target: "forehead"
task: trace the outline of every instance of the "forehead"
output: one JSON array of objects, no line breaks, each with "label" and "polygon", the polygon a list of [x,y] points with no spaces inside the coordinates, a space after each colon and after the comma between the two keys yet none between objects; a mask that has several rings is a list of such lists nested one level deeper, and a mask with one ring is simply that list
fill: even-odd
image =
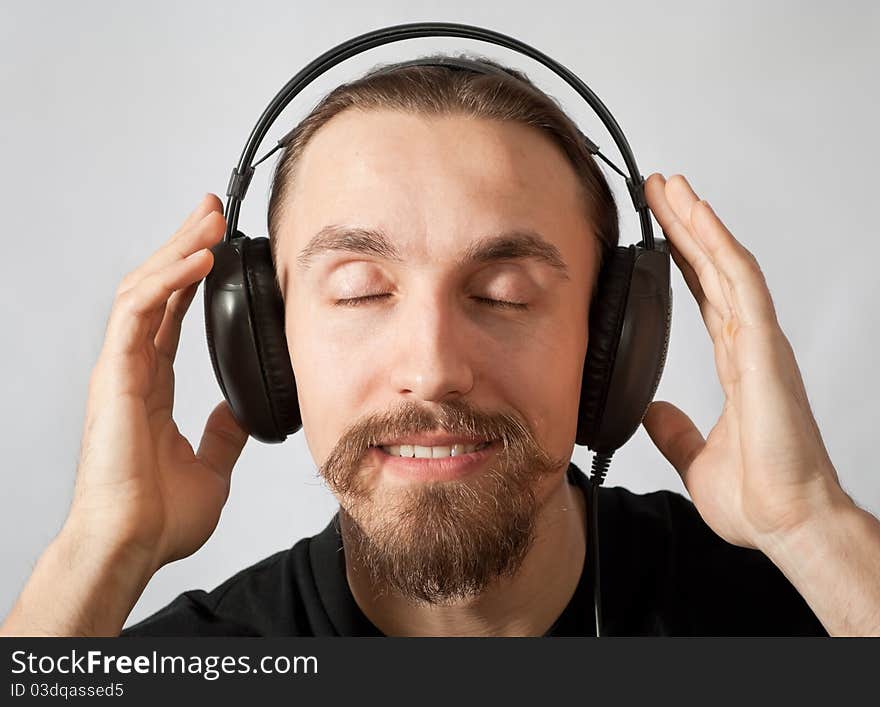
[{"label": "forehead", "polygon": [[396,111],[348,109],[336,116],[315,133],[300,157],[292,190],[288,192],[291,207],[279,225],[279,257],[287,267],[314,234],[330,224],[353,224],[380,228],[421,255],[465,248],[470,239],[511,228],[528,228],[547,235],[577,232],[579,238],[585,238],[584,208],[577,175],[560,148],[539,130],[519,123],[459,115],[427,116]]}]

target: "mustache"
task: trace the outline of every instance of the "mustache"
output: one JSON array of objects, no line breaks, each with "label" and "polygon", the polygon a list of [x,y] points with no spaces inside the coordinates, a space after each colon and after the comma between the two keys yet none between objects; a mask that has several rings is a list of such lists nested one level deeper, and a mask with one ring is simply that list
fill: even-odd
[{"label": "mustache", "polygon": [[404,401],[390,410],[368,415],[349,426],[341,435],[336,445],[318,471],[337,493],[357,496],[363,493],[358,484],[358,471],[361,461],[371,448],[390,438],[411,434],[438,432],[501,441],[499,454],[503,459],[529,461],[530,465],[550,472],[568,460],[554,459],[544,451],[525,422],[513,412],[490,412],[481,410],[462,400],[440,401],[431,411],[412,401]]}]

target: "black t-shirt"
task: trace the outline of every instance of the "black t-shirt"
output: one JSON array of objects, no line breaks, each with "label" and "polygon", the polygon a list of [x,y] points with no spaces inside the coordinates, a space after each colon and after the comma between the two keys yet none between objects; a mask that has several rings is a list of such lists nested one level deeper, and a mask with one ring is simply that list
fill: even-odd
[{"label": "black t-shirt", "polygon": [[[731,545],[715,534],[703,521],[693,504],[681,495],[667,490],[638,495],[622,487],[602,487],[599,491],[599,526],[601,598],[604,635],[614,636],[663,635],[727,636],[738,635],[763,636],[828,635],[814,613],[777,567],[762,552]],[[291,548],[272,555],[232,576],[212,591],[192,590],[183,593],[155,614],[122,631],[122,636],[383,636],[357,606],[346,579],[344,552],[336,513],[322,533],[300,540]],[[586,557],[581,578],[568,604],[545,636],[592,636],[595,630],[590,563]],[[568,482],[581,487],[588,499],[588,478],[573,462],[568,468]]]}]

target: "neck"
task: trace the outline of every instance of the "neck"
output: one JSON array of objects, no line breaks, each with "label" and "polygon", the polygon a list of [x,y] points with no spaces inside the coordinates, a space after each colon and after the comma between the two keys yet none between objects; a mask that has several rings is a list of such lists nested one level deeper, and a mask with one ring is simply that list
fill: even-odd
[{"label": "neck", "polygon": [[[371,585],[368,572],[346,553],[346,574],[350,588],[357,604],[370,621],[387,636],[542,636],[552,626],[573,596],[583,570],[586,544],[586,510],[584,496],[579,487],[569,484],[564,469],[549,496],[539,509],[535,539],[520,568],[513,576],[500,579],[479,595],[457,603],[443,606],[416,604],[390,592],[379,592]],[[345,544],[346,530],[344,523],[341,528]]]}]

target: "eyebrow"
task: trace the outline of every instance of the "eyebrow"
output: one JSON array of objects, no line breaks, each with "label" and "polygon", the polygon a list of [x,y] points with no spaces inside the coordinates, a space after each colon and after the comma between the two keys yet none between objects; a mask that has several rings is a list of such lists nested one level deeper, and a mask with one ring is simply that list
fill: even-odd
[{"label": "eyebrow", "polygon": [[[546,240],[538,233],[529,229],[511,229],[479,239],[469,245],[457,263],[458,268],[473,263],[483,263],[502,260],[533,258],[552,267],[566,280],[570,279],[569,271],[557,247]],[[312,259],[328,251],[337,250],[372,255],[397,262],[403,262],[403,258],[386,234],[380,229],[332,225],[323,228],[310,240],[297,257],[298,266],[304,270],[310,267]]]}]

